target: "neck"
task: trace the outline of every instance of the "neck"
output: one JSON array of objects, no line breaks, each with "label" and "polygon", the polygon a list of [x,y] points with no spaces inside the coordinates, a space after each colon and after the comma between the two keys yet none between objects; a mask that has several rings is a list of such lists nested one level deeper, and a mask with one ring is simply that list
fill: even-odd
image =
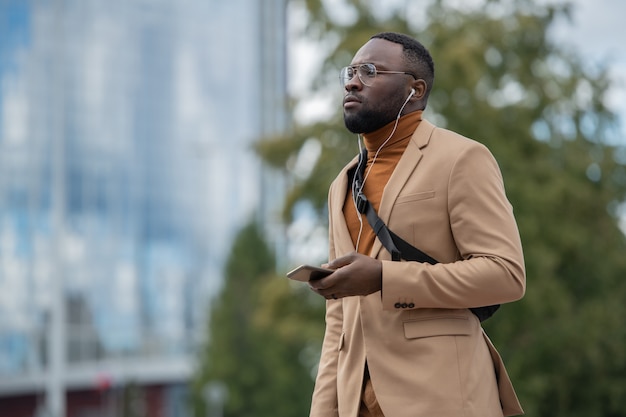
[{"label": "neck", "polygon": [[363,135],[364,144],[369,152],[375,152],[384,145],[391,143],[407,138],[414,132],[422,119],[422,110],[418,110],[407,114],[391,122],[377,130]]}]

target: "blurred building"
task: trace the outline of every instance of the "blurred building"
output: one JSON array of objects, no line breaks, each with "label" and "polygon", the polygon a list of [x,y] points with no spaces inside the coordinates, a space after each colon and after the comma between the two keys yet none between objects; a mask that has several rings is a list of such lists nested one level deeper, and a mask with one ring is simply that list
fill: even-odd
[{"label": "blurred building", "polygon": [[258,216],[280,245],[276,208],[282,199],[281,177],[264,170],[249,146],[256,139],[285,129],[286,73],[286,0],[0,0],[0,413],[1,417],[52,416],[188,416],[185,406],[186,383],[193,369],[194,351],[202,339],[209,299],[220,289],[223,265],[235,232],[252,216]]}]

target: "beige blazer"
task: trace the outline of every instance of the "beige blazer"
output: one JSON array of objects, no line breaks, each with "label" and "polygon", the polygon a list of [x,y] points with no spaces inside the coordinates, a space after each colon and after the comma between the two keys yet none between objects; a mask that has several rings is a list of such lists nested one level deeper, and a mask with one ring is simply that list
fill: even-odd
[{"label": "beige blazer", "polygon": [[[370,255],[383,261],[382,292],[327,301],[326,329],[310,414],[311,417],[357,417],[364,369],[367,360],[373,386],[381,408],[386,417],[499,417],[523,413],[501,359],[476,318],[467,308],[509,302],[521,298],[525,291],[525,273],[521,243],[512,208],[506,197],[500,170],[493,156],[482,144],[422,120],[383,192],[379,215],[395,233],[441,262],[435,265],[412,262],[391,262],[389,254],[377,239]],[[329,194],[329,258],[333,259],[355,250],[342,213],[343,204],[349,188],[347,170],[356,164],[356,157],[340,173],[331,186]]]}]

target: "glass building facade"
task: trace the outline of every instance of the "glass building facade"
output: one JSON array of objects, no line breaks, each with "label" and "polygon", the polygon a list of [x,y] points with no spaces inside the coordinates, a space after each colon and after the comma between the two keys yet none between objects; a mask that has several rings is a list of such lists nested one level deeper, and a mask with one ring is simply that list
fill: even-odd
[{"label": "glass building facade", "polygon": [[249,146],[263,136],[282,131],[286,126],[286,9],[285,0],[0,0],[0,398],[22,392],[46,392],[91,386],[106,377],[112,381],[155,379],[185,380],[191,372],[193,351],[203,337],[208,301],[221,287],[222,269],[234,232],[253,216],[260,218],[278,243],[280,234],[275,217],[282,198],[281,177],[264,170]]}]

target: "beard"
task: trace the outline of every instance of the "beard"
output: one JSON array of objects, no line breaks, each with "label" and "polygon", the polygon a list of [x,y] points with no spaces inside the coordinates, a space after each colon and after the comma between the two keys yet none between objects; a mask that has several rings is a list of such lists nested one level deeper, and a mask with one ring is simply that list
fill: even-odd
[{"label": "beard", "polygon": [[369,101],[361,101],[361,109],[357,112],[348,112],[344,111],[344,122],[346,127],[350,132],[360,134],[365,134],[373,132],[381,128],[397,118],[399,112],[405,99],[398,95],[394,95],[389,99],[384,101],[384,103],[379,102],[379,105],[375,107],[369,106]]}]

